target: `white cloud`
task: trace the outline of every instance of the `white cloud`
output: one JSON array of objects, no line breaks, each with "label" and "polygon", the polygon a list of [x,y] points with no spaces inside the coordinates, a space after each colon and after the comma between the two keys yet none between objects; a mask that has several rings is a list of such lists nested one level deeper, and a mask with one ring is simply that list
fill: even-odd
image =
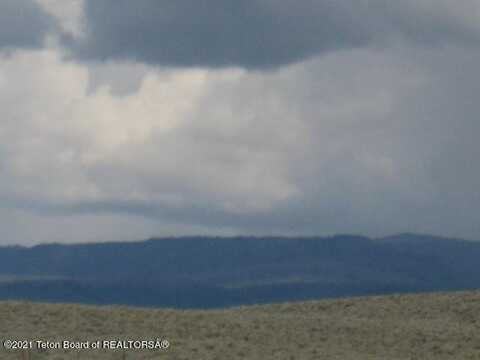
[{"label": "white cloud", "polygon": [[[219,206],[240,211],[244,208],[270,208],[275,201],[285,199],[295,191],[277,168],[282,166],[282,159],[272,150],[262,150],[261,138],[257,148],[246,148],[243,136],[237,142],[228,143],[228,139],[243,129],[246,134],[267,131],[264,122],[257,120],[258,130],[249,129],[259,109],[252,108],[252,113],[236,114],[229,104],[217,103],[216,94],[217,87],[231,87],[245,75],[242,71],[233,70],[216,73],[203,70],[165,71],[152,72],[144,78],[137,92],[119,97],[112,95],[107,86],[102,86],[88,94],[88,69],[82,65],[63,62],[55,51],[47,50],[42,52],[22,52],[3,60],[1,77],[5,79],[1,102],[5,118],[1,134],[3,151],[15,155],[4,160],[4,171],[11,181],[3,187],[3,193],[58,203],[81,201],[168,201],[172,200],[189,203],[183,191],[206,194],[217,194]],[[278,109],[269,108],[273,116]]]}]

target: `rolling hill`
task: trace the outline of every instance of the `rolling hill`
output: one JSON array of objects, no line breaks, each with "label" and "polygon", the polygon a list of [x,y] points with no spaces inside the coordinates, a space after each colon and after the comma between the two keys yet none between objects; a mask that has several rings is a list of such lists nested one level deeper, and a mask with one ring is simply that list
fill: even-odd
[{"label": "rolling hill", "polygon": [[154,239],[141,242],[64,245],[56,244],[40,245],[30,248],[14,246],[0,248],[0,299],[97,304],[121,304],[139,306],[161,306],[181,308],[210,308],[263,303],[382,294],[480,289],[480,274],[478,263],[480,256],[480,243],[409,234],[380,239],[343,235],[324,238],[261,238],[247,237],[227,238],[197,237]]}]

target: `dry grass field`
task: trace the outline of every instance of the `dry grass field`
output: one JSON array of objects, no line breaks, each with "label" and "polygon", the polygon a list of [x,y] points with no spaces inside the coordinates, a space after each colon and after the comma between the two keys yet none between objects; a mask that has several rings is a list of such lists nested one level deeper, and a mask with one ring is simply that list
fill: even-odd
[{"label": "dry grass field", "polygon": [[480,359],[480,293],[462,293],[413,295],[347,299],[247,307],[212,311],[189,311],[138,309],[122,307],[95,307],[71,305],[50,305],[15,302],[0,303],[0,339],[65,341],[132,340],[168,339],[171,344],[169,350],[58,350],[40,351],[36,349],[27,352],[0,349],[0,359],[28,359],[32,360],[51,359],[178,359],[193,360],[238,359],[287,360],[302,359],[377,360]]}]

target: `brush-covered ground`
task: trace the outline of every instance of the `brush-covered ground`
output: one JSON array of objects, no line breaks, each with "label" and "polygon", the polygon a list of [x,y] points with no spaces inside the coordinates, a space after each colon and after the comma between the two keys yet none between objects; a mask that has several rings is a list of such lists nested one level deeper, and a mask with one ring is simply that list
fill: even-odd
[{"label": "brush-covered ground", "polygon": [[121,307],[95,307],[75,305],[54,305],[13,302],[0,302],[0,340],[80,341],[117,340],[143,340],[168,339],[171,346],[166,350],[86,350],[76,351],[56,350],[40,351],[35,348],[26,353],[19,351],[0,349],[0,359],[28,359],[32,360],[51,359],[198,359],[202,360],[229,359],[289,360],[298,359],[331,359],[348,360],[377,359],[381,360],[480,359],[480,293],[468,292],[345,299],[246,307],[212,311],[148,309],[140,309]]}]

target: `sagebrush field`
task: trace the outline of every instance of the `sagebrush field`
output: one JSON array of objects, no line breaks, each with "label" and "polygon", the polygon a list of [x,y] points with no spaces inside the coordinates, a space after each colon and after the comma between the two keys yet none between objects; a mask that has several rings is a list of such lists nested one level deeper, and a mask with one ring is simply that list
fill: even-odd
[{"label": "sagebrush field", "polygon": [[0,303],[0,339],[64,341],[133,340],[168,339],[171,344],[169,350],[89,350],[75,351],[55,350],[41,351],[34,349],[28,352],[0,350],[0,359],[86,359],[206,359],[264,359],[281,360],[308,359],[371,360],[480,359],[480,293],[468,292],[345,299],[246,307],[213,311],[146,309],[119,307],[94,307],[75,305],[57,305],[10,302]]}]

